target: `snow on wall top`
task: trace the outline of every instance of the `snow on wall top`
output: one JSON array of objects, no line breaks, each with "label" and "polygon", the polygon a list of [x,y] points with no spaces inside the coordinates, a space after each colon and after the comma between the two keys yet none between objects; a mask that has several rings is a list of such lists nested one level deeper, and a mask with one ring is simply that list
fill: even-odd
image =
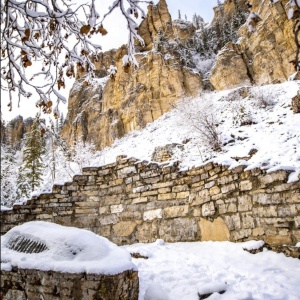
[{"label": "snow on wall top", "polygon": [[63,226],[52,223],[37,221],[32,221],[15,227],[5,234],[1,239],[1,270],[5,270],[10,271],[13,265],[25,269],[36,269],[46,271],[54,271],[70,273],[78,273],[85,272],[87,273],[112,275],[120,273],[126,270],[136,269],[136,266],[132,263],[130,254],[124,249],[120,248],[105,238],[86,230]]}]

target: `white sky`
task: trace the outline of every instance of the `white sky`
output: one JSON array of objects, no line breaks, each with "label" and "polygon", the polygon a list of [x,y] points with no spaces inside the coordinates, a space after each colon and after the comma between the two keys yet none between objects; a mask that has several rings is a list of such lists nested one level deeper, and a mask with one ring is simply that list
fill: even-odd
[{"label": "white sky", "polygon": [[[180,10],[182,18],[184,18],[186,14],[188,20],[191,20],[194,13],[201,15],[205,21],[210,22],[213,17],[213,7],[217,4],[217,0],[210,1],[204,0],[167,0],[168,6],[173,19],[178,19],[178,10]],[[110,16],[104,24],[106,29],[108,30],[108,34],[104,37],[100,37],[96,44],[101,44],[104,51],[108,50],[112,48],[117,48],[121,45],[127,42],[128,32],[127,34],[125,22],[119,12],[116,12]],[[16,98],[13,104],[13,108],[12,112],[9,112],[7,107],[8,101],[8,94],[2,91],[1,92],[1,105],[2,119],[8,121],[12,119],[17,115],[21,115],[25,118],[30,117],[34,117],[39,110],[35,107],[35,102],[34,98],[30,99],[21,99],[20,107],[18,107],[18,99]],[[73,80],[67,80],[66,85],[66,90],[60,91],[67,99],[69,91],[73,84]],[[61,104],[60,109],[66,117],[67,108],[67,104]],[[102,0],[102,3],[107,6],[113,1],[111,0]],[[81,2],[88,2],[83,0],[78,0]],[[156,4],[159,1],[155,1]]]}]

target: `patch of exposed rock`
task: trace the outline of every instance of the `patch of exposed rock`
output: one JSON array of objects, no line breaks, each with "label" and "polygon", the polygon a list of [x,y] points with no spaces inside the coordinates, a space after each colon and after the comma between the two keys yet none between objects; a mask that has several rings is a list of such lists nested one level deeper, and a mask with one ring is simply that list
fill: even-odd
[{"label": "patch of exposed rock", "polygon": [[[239,29],[240,38],[236,44],[227,44],[219,54],[216,63],[211,72],[210,79],[213,86],[218,90],[228,89],[239,86],[251,83],[258,84],[266,84],[286,81],[294,71],[294,67],[290,62],[294,59],[296,51],[293,35],[293,20],[288,20],[286,5],[288,1],[284,0],[273,3],[270,1],[264,1],[252,0],[252,10],[258,13],[262,19],[257,25],[255,32],[250,33],[246,25],[244,25]],[[232,1],[227,0],[224,4],[225,9]]]},{"label": "patch of exposed rock", "polygon": [[[165,0],[160,0],[158,4],[148,7],[148,16],[144,19],[139,28],[139,33],[145,41],[145,47],[140,46],[139,50],[144,51],[135,56],[139,64],[139,68],[130,67],[128,71],[122,68],[122,58],[127,52],[125,45],[118,49],[103,53],[95,64],[99,83],[92,86],[86,86],[82,77],[77,81],[71,90],[68,105],[68,114],[61,134],[71,143],[81,137],[86,141],[93,141],[98,149],[111,145],[115,139],[121,137],[130,131],[143,128],[146,124],[155,120],[171,109],[178,99],[187,96],[195,96],[203,87],[201,75],[188,68],[184,67],[180,62],[180,58],[173,55],[167,55],[151,50],[156,39],[160,27],[168,37],[174,36],[171,18]],[[187,29],[188,33],[176,26],[177,33],[181,32],[180,37],[184,40],[189,33],[194,31],[193,27]],[[113,78],[109,77],[107,71],[110,65],[115,65],[118,71]]]}]

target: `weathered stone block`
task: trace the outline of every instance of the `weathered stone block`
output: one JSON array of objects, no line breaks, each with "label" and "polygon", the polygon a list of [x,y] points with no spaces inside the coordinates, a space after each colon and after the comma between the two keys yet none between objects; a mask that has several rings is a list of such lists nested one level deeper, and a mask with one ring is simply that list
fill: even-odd
[{"label": "weathered stone block", "polygon": [[230,234],[226,224],[222,218],[219,217],[212,222],[200,217],[199,226],[201,234],[201,241],[229,241],[230,239]]},{"label": "weathered stone block", "polygon": [[272,206],[262,207],[254,207],[253,210],[253,216],[256,217],[277,217],[277,207],[273,205]]},{"label": "weathered stone block", "polygon": [[100,218],[100,224],[103,225],[116,224],[118,222],[118,218],[117,215],[113,214],[114,215],[102,216]]},{"label": "weathered stone block", "polygon": [[281,236],[277,234],[275,235],[266,235],[264,239],[266,243],[273,245],[281,245],[288,244],[286,245],[292,244],[292,241],[290,236]]},{"label": "weathered stone block", "polygon": [[251,197],[247,195],[245,195],[243,196],[238,197],[238,211],[248,211],[252,210],[252,205],[253,207]]},{"label": "weathered stone block", "polygon": [[158,200],[160,201],[167,200],[176,199],[176,194],[174,193],[168,193],[166,194],[159,194],[158,196]]},{"label": "weathered stone block", "polygon": [[176,199],[184,199],[189,197],[190,193],[188,192],[180,192],[176,194]]},{"label": "weathered stone block", "polygon": [[256,228],[254,228],[252,232],[252,235],[255,237],[264,235],[265,233],[264,229],[260,227]]},{"label": "weathered stone block", "polygon": [[199,240],[199,235],[198,228],[196,220],[192,219],[182,218],[174,218],[176,219],[161,220],[159,227],[158,233],[158,237],[156,238],[161,238],[165,240],[167,242],[178,242],[183,240],[188,241],[192,241]]},{"label": "weathered stone block", "polygon": [[196,193],[192,193],[191,192],[189,201],[191,204],[191,206],[200,205],[204,203],[209,202],[211,200],[210,196],[209,191],[205,189],[205,190],[200,191]]},{"label": "weathered stone block", "polygon": [[244,180],[246,181],[241,181],[240,184],[240,190],[243,191],[247,191],[252,189],[252,182],[249,180]]},{"label": "weathered stone block", "polygon": [[140,197],[133,199],[132,204],[145,203],[148,201],[148,197]]},{"label": "weathered stone block", "polygon": [[189,211],[189,206],[187,205],[182,205],[180,206],[176,206],[164,208],[163,213],[164,218],[170,218],[183,217],[187,215]]},{"label": "weathered stone block", "polygon": [[232,214],[234,215],[226,216],[225,217],[225,222],[227,226],[230,231],[237,230],[241,229],[241,222],[239,214]]},{"label": "weathered stone block", "polygon": [[235,183],[230,183],[232,184],[228,184],[226,185],[221,187],[221,190],[223,194],[225,194],[233,191],[237,189],[235,188],[237,188]]},{"label": "weathered stone block", "polygon": [[295,205],[290,205],[288,206],[279,206],[278,209],[278,215],[279,217],[283,217],[296,216],[298,213]]},{"label": "weathered stone block", "polygon": [[260,194],[253,195],[253,201],[254,203],[258,203],[263,205],[276,204],[282,203],[283,199],[283,197],[279,194],[272,194],[258,193]]},{"label": "weathered stone block", "polygon": [[206,188],[204,189],[209,189],[215,185],[215,181],[211,181],[207,183],[206,183],[204,187]]},{"label": "weathered stone block", "polygon": [[221,191],[219,187],[217,186],[213,186],[215,187],[210,188],[209,193],[211,196],[214,195],[219,194]]},{"label": "weathered stone block", "polygon": [[237,231],[233,232],[232,233],[232,237],[233,241],[236,241],[241,240],[245,238],[247,238],[252,235],[251,234],[252,230],[250,229],[244,229],[240,230]]},{"label": "weathered stone block", "polygon": [[254,224],[254,218],[252,217],[252,213],[242,213],[241,216],[242,221],[242,225],[244,229],[253,229],[255,227]]},{"label": "weathered stone block", "polygon": [[124,210],[124,206],[121,204],[117,205],[114,205],[110,206],[110,209],[112,214],[115,213],[120,213]]},{"label": "weathered stone block", "polygon": [[116,235],[120,237],[124,237],[128,236],[132,234],[137,225],[136,222],[132,221],[122,221],[124,222],[120,222],[114,225],[113,226],[113,230]]},{"label": "weathered stone block", "polygon": [[137,227],[135,235],[136,237],[136,241],[145,243],[154,242],[158,237],[158,226],[156,220],[152,221],[154,222],[145,222],[138,226]]},{"label": "weathered stone block", "polygon": [[212,201],[207,203],[206,203],[202,205],[202,216],[206,217],[209,216],[213,216],[215,213],[215,209],[214,202]]},{"label": "weathered stone block", "polygon": [[96,213],[97,210],[94,208],[76,208],[75,211],[76,214],[92,214]]},{"label": "weathered stone block", "polygon": [[163,214],[163,213],[162,209],[157,209],[155,210],[145,211],[143,215],[143,220],[146,221],[150,221],[156,219],[161,219]]}]

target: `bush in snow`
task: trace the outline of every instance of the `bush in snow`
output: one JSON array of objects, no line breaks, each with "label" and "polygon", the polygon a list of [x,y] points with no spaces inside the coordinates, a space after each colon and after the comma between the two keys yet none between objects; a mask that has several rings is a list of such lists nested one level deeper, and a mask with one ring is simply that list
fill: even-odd
[{"label": "bush in snow", "polygon": [[221,133],[217,129],[218,123],[215,117],[213,104],[202,94],[203,101],[191,104],[191,103],[186,101],[179,104],[177,108],[181,113],[182,119],[181,121],[187,126],[191,127],[198,134],[201,143],[207,148],[213,151],[222,151],[222,144]]}]

